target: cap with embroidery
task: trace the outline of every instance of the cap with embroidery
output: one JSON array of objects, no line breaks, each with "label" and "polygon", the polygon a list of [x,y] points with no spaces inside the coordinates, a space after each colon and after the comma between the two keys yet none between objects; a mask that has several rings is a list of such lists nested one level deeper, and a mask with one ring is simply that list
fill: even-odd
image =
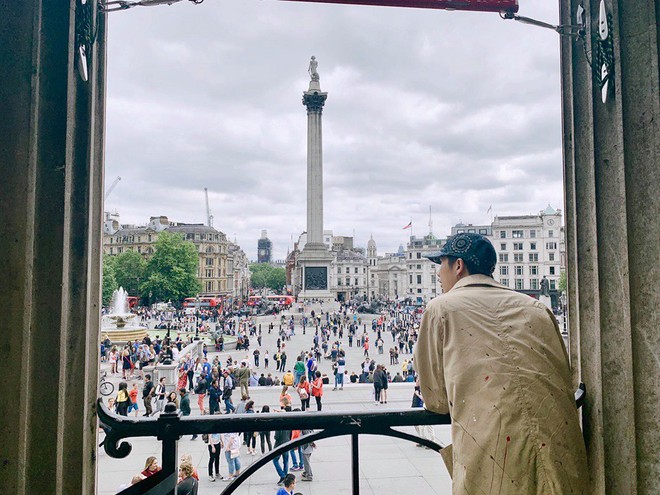
[{"label": "cap with embroidery", "polygon": [[492,274],[496,264],[497,258],[495,250],[491,242],[485,236],[475,233],[460,233],[448,238],[447,241],[440,251],[427,254],[425,257],[436,263],[440,263],[441,258],[449,256],[461,259],[485,270],[488,274]]}]

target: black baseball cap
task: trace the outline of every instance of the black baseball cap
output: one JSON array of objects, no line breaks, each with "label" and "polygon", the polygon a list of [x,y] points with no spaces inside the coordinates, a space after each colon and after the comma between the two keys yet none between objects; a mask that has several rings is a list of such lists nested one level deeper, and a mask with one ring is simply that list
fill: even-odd
[{"label": "black baseball cap", "polygon": [[475,233],[460,233],[448,238],[445,244],[439,251],[430,253],[424,256],[434,263],[440,263],[442,257],[451,257],[460,258],[478,267],[483,268],[490,274],[493,273],[497,260],[497,256],[494,248],[492,244],[485,236]]}]

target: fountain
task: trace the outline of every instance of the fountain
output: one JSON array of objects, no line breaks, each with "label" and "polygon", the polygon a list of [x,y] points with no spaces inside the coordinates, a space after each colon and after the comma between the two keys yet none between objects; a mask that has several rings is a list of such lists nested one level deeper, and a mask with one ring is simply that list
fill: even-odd
[{"label": "fountain", "polygon": [[113,342],[124,342],[137,339],[140,340],[147,336],[147,328],[140,325],[136,322],[137,315],[130,312],[128,301],[128,293],[121,287],[113,292],[111,310],[109,314],[103,315],[102,320],[101,334],[103,339],[108,338]]}]

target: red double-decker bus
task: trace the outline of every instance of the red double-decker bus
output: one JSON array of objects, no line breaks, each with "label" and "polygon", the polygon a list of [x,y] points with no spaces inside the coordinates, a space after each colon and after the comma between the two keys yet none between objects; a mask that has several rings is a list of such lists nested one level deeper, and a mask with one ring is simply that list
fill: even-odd
[{"label": "red double-decker bus", "polygon": [[184,308],[216,309],[221,310],[222,308],[222,299],[219,297],[189,297],[184,300],[183,305]]},{"label": "red double-decker bus", "polygon": [[282,306],[291,306],[294,302],[294,297],[289,295],[271,295],[267,296],[268,302],[272,302],[278,304]]},{"label": "red double-decker bus", "polygon": [[127,296],[127,301],[129,309],[133,309],[135,307],[139,304],[139,297],[137,296]]}]

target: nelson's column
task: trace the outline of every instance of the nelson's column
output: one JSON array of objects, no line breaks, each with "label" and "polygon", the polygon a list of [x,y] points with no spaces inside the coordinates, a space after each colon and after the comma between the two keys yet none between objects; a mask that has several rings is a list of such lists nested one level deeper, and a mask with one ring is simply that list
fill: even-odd
[{"label": "nelson's column", "polygon": [[322,110],[327,98],[327,93],[321,91],[319,75],[317,71],[318,62],[312,56],[309,67],[309,73],[311,78],[308,91],[303,92],[303,103],[307,109],[308,122],[307,135],[307,241],[298,258],[298,266],[301,283],[301,291],[298,295],[299,299],[305,300],[314,299],[333,300],[333,296],[329,289],[329,272],[333,257],[323,241],[323,171],[322,148]]}]

